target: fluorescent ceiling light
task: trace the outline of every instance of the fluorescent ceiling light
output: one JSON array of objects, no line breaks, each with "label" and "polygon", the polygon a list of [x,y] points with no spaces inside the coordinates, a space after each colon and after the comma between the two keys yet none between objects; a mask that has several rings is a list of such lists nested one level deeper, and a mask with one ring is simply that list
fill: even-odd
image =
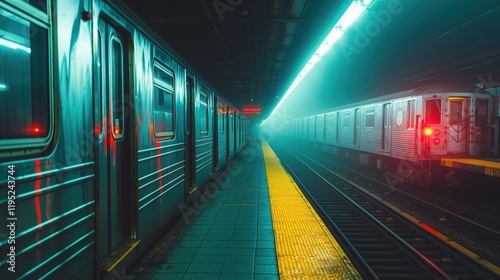
[{"label": "fluorescent ceiling light", "polygon": [[27,47],[11,41],[0,38],[0,45],[16,50],[17,49],[22,50],[28,53],[31,53],[31,48]]},{"label": "fluorescent ceiling light", "polygon": [[5,91],[7,91],[7,85],[5,84],[1,84],[0,82],[0,92]]},{"label": "fluorescent ceiling light", "polygon": [[346,31],[354,24],[356,20],[360,18],[370,4],[376,1],[368,0],[355,0],[350,5],[335,25],[303,68],[292,83],[278,104],[265,121],[261,125],[271,118],[271,117],[289,96],[311,69],[313,69],[317,62],[325,55],[344,33]]}]

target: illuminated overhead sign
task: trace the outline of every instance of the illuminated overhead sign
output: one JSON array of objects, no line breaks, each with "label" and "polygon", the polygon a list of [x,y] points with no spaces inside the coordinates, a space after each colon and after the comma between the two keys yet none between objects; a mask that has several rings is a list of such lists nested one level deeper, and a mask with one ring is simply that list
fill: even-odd
[{"label": "illuminated overhead sign", "polygon": [[261,114],[262,109],[259,107],[247,107],[243,108],[243,114]]}]

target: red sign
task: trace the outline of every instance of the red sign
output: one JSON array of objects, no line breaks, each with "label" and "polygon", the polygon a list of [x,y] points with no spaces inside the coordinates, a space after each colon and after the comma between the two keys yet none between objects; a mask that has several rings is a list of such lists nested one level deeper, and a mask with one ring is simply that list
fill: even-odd
[{"label": "red sign", "polygon": [[243,114],[261,114],[261,110],[263,110],[259,107],[246,107],[244,108],[243,109]]}]

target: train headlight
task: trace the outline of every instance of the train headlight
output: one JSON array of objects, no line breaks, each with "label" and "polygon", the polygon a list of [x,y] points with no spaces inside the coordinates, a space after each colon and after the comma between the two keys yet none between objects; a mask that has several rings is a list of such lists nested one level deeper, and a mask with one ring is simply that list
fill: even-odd
[{"label": "train headlight", "polygon": [[427,136],[431,136],[433,132],[432,128],[425,128],[424,131],[424,135]]}]

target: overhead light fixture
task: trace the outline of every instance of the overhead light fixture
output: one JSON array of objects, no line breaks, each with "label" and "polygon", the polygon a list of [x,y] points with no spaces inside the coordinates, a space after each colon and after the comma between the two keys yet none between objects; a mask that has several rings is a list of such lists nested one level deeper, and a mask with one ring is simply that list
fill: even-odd
[{"label": "overhead light fixture", "polygon": [[315,52],[299,73],[278,104],[265,121],[261,125],[265,124],[299,84],[304,77],[313,69],[316,64],[332,47],[341,37],[364,13],[369,5],[377,1],[375,0],[354,0],[349,6],[339,20],[334,26]]},{"label": "overhead light fixture", "polygon": [[7,91],[7,85],[2,83],[0,83],[0,92],[5,91]]}]

